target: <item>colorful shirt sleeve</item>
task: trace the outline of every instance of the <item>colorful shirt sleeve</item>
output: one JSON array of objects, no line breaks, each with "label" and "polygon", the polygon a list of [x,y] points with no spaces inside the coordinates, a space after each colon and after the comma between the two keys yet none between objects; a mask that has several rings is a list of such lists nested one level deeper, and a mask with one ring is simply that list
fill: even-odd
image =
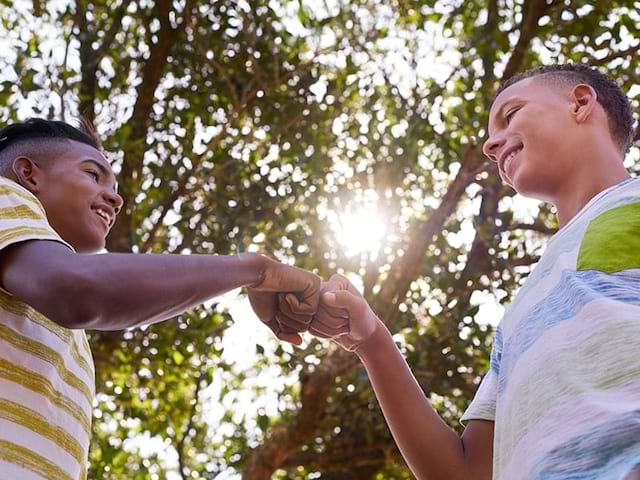
[{"label": "colorful shirt sleeve", "polygon": [[29,240],[50,240],[62,243],[71,249],[70,245],[63,241],[48,222],[44,208],[33,194],[16,183],[0,176],[0,250],[17,243]]},{"label": "colorful shirt sleeve", "polygon": [[464,424],[470,420],[484,420],[495,421],[495,416],[498,386],[502,354],[502,330],[500,325],[496,331],[495,339],[490,358],[490,369],[483,379],[477,392],[473,400],[463,415],[460,421]]}]

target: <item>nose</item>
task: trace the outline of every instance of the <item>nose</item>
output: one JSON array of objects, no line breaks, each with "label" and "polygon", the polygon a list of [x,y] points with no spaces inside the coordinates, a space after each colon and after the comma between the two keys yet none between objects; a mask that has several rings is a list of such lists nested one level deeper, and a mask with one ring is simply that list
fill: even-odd
[{"label": "nose", "polygon": [[489,138],[483,145],[483,151],[484,155],[494,162],[498,162],[498,153],[505,142],[504,137],[494,135]]},{"label": "nose", "polygon": [[105,199],[114,209],[116,216],[120,211],[123,205],[124,201],[122,197],[116,192],[112,190],[107,190],[104,194]]}]

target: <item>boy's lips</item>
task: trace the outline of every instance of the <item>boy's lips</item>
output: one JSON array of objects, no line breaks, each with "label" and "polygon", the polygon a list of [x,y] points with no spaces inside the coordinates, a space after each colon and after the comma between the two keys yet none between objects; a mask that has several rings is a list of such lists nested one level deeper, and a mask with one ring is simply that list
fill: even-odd
[{"label": "boy's lips", "polygon": [[99,221],[103,226],[107,232],[110,230],[110,225],[108,221],[104,218],[99,215],[94,211],[94,213],[98,218]]},{"label": "boy's lips", "polygon": [[92,207],[93,213],[99,218],[101,223],[105,228],[106,232],[109,232],[115,220],[115,212],[110,207],[102,205]]},{"label": "boy's lips", "polygon": [[522,145],[519,145],[510,147],[504,151],[500,157],[498,162],[499,170],[506,178],[511,179],[511,175],[508,174],[512,171],[511,166],[514,162],[517,155],[522,151],[523,147]]}]

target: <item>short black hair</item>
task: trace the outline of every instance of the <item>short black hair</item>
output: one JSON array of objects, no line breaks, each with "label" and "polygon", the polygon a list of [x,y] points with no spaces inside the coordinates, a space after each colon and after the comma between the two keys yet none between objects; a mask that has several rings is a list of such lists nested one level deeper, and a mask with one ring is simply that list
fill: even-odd
[{"label": "short black hair", "polygon": [[11,124],[0,129],[0,175],[9,176],[12,168],[11,164],[17,155],[35,152],[47,153],[47,143],[53,142],[57,143],[71,140],[86,144],[98,150],[102,150],[102,146],[94,126],[87,120],[81,117],[79,127],[75,127],[63,121],[48,120],[40,118],[31,118],[24,121]]},{"label": "short black hair", "polygon": [[558,65],[550,65],[532,69],[509,78],[501,85],[496,93],[496,97],[504,90],[510,86],[524,79],[539,76],[543,76],[551,81],[563,82],[570,85],[577,85],[581,83],[590,85],[597,92],[597,100],[606,112],[608,118],[610,134],[623,153],[626,153],[633,142],[635,132],[632,108],[628,98],[617,83],[593,67],[586,64],[560,64]]}]

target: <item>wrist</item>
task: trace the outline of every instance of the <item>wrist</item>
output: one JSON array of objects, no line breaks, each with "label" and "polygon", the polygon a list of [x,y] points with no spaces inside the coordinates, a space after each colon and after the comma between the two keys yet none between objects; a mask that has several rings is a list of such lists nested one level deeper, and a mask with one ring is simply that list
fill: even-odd
[{"label": "wrist", "polygon": [[367,357],[372,355],[376,355],[382,345],[389,342],[393,343],[393,339],[385,324],[380,320],[378,320],[374,330],[368,338],[357,345],[353,350],[364,362]]},{"label": "wrist", "polygon": [[237,257],[242,266],[246,268],[248,281],[244,286],[247,288],[255,288],[263,282],[267,265],[270,259],[262,254],[250,252],[237,254]]}]

